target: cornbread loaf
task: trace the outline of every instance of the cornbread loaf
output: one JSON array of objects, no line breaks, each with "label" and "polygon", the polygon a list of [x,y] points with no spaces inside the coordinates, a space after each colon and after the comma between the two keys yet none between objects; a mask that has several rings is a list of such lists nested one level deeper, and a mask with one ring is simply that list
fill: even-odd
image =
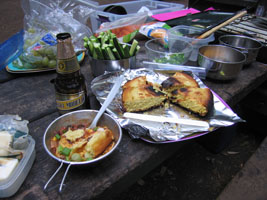
[{"label": "cornbread loaf", "polygon": [[165,94],[160,91],[157,87],[157,86],[150,82],[148,82],[145,76],[141,76],[133,79],[125,83],[123,87],[122,100],[123,109],[128,112],[133,112],[144,111],[162,105],[166,99],[167,98]]},{"label": "cornbread loaf", "polygon": [[175,90],[170,94],[172,94],[171,99],[170,97],[172,103],[177,104],[182,107],[187,109],[201,116],[206,116],[209,111],[212,107],[213,103],[213,96],[209,88],[181,88],[176,90]]},{"label": "cornbread loaf", "polygon": [[199,88],[199,86],[195,79],[189,75],[183,72],[176,72],[174,75],[168,78],[164,81],[161,83],[163,92],[164,92],[168,94],[173,91],[177,89],[184,88],[189,88],[193,87],[195,88]]},{"label": "cornbread loaf", "polygon": [[193,77],[186,73],[182,72],[177,72],[173,75],[162,82],[160,86],[147,81],[146,76],[140,76],[133,79],[124,84],[123,89],[122,98],[122,102],[124,110],[128,112],[132,112],[145,111],[163,104],[166,99],[170,99],[170,102],[180,106],[201,116],[206,116],[212,107],[213,103],[213,96],[209,88],[200,88],[197,82]]}]

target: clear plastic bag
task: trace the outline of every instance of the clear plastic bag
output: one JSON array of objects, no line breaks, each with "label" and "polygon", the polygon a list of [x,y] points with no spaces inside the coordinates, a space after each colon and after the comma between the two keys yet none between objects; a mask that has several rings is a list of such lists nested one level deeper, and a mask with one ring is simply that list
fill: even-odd
[{"label": "clear plastic bag", "polygon": [[99,29],[97,30],[96,31],[97,34],[101,32],[103,32],[109,30],[116,35],[120,42],[124,42],[125,43],[129,42],[135,37],[138,32],[140,27],[144,24],[147,19],[147,13],[141,13],[131,16],[122,18],[112,22],[108,22],[102,23]]},{"label": "clear plastic bag", "polygon": [[29,132],[28,125],[29,122],[26,120],[22,120],[20,116],[16,115],[0,115],[0,131],[2,136],[0,137],[3,137],[3,135],[10,135],[12,136],[12,140],[10,144],[9,145],[4,142],[0,142],[0,157],[2,156],[6,156],[10,154],[15,153],[16,155],[16,150],[22,150],[27,148]]},{"label": "clear plastic bag", "polygon": [[72,41],[76,52],[85,50],[83,46],[83,39],[85,36],[92,35],[92,32],[87,25],[87,19],[94,10],[87,5],[89,4],[83,4],[82,1],[76,0],[21,0],[21,4],[25,15],[24,18],[24,42],[23,51],[18,60],[14,61],[12,64],[19,68],[38,68],[43,67],[56,68],[56,35],[61,32],[69,32],[72,37]]}]

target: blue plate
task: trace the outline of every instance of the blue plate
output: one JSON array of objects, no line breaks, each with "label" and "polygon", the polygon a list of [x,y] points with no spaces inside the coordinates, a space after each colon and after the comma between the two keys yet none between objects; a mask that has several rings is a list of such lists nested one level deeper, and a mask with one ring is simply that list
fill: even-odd
[{"label": "blue plate", "polygon": [[[55,70],[57,68],[40,68],[32,69],[22,68],[18,68],[12,65],[14,64],[11,63],[6,66],[6,70],[11,73],[29,73],[42,72]],[[84,60],[85,52],[81,52],[83,53],[80,53],[77,57],[79,63]]]}]

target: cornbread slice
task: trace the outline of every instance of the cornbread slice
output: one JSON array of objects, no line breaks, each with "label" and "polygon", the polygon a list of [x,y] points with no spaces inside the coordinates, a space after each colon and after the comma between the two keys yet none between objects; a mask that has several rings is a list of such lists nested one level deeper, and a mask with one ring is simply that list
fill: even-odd
[{"label": "cornbread slice", "polygon": [[193,87],[194,88],[199,88],[199,86],[195,79],[186,73],[182,72],[176,72],[174,75],[168,78],[164,81],[163,81],[161,85],[162,85],[162,90],[169,95],[171,95],[167,93],[169,93],[177,89],[184,88],[189,88]]},{"label": "cornbread slice", "polygon": [[166,99],[166,95],[163,93],[153,88],[153,86],[147,85],[148,86],[140,87],[127,87],[123,89],[122,97],[122,101],[123,107],[126,112],[134,112],[143,111],[162,105],[163,103]]},{"label": "cornbread slice", "polygon": [[181,88],[177,90],[176,90],[171,93],[172,94],[171,98],[171,102],[179,105],[182,107],[187,109],[203,117],[207,115],[207,113],[211,110],[213,103],[213,96],[209,88]]}]

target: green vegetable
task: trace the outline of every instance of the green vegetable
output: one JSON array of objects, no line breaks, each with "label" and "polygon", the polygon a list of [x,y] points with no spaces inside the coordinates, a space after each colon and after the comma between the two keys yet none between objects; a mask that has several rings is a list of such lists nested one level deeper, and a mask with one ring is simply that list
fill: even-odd
[{"label": "green vegetable", "polygon": [[82,156],[81,158],[80,154],[76,153],[73,153],[71,156],[71,160],[74,161],[79,162],[77,161],[82,161]]},{"label": "green vegetable", "polygon": [[107,53],[110,60],[116,60],[115,56],[114,55],[109,47],[106,47]]},{"label": "green vegetable", "polygon": [[59,134],[56,134],[55,136],[58,141],[61,137]]},{"label": "green vegetable", "polygon": [[112,51],[113,53],[116,59],[116,60],[120,60],[121,59],[120,55],[115,47],[112,49]]},{"label": "green vegetable", "polygon": [[130,56],[133,56],[136,48],[138,44],[138,42],[134,39],[130,49],[129,52]]},{"label": "green vegetable", "polygon": [[122,46],[124,52],[125,58],[129,58],[130,57],[129,50],[129,46],[125,44]]},{"label": "green vegetable", "polygon": [[110,42],[117,50],[120,55],[121,58],[125,58],[124,50],[123,50],[122,46],[119,42],[116,36],[114,35],[116,34],[112,34]]},{"label": "green vegetable", "polygon": [[60,152],[62,155],[69,156],[69,155],[71,151],[71,149],[66,147],[65,146],[61,152]]},{"label": "green vegetable", "polygon": [[95,43],[93,44],[94,50],[96,53],[99,59],[104,59],[104,57],[100,47],[100,43]]},{"label": "green vegetable", "polygon": [[87,36],[83,38],[84,42],[84,46],[88,51],[89,55],[91,56],[95,59],[116,60],[125,59],[136,55],[140,48],[137,41],[138,40],[134,40],[130,49],[127,44],[120,44],[115,34],[114,34],[109,30],[105,32],[100,32],[98,36],[97,37],[93,35],[88,38]]},{"label": "green vegetable", "polygon": [[89,40],[90,39],[86,36],[83,38],[84,42],[88,42]]},{"label": "green vegetable", "polygon": [[96,127],[92,130],[94,131],[97,131],[98,127]]},{"label": "green vegetable", "polygon": [[61,155],[62,150],[63,152],[63,148],[60,144],[57,149],[57,150]]},{"label": "green vegetable", "polygon": [[180,53],[173,53],[173,54],[165,56],[165,57],[160,58],[156,58],[155,57],[154,62],[161,63],[178,64],[176,65],[183,64],[185,59],[184,56],[184,54]]}]

